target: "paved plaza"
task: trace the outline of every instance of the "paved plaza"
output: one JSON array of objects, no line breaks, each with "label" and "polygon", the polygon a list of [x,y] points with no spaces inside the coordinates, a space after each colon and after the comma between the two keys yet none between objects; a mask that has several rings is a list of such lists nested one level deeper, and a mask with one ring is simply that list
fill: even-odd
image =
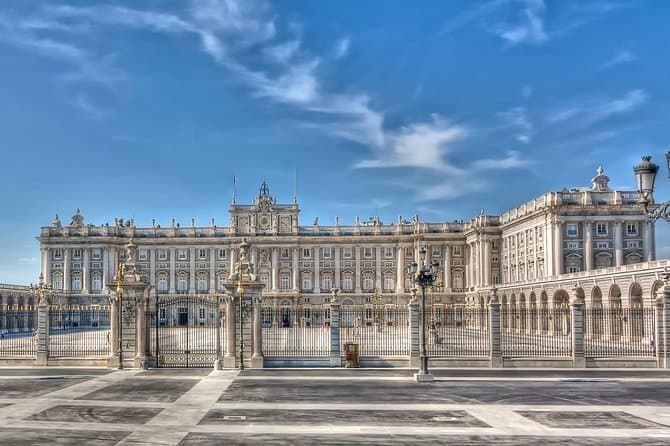
[{"label": "paved plaza", "polygon": [[567,443],[581,445],[662,445],[670,443],[670,377],[664,370],[436,370],[436,383],[419,385],[412,380],[412,369],[301,369],[222,371],[203,369],[116,370],[83,368],[29,368],[0,368],[0,444],[13,445],[54,444],[127,445],[152,444],[170,445],[259,444],[269,445],[397,444],[520,445],[534,444],[555,445]]}]

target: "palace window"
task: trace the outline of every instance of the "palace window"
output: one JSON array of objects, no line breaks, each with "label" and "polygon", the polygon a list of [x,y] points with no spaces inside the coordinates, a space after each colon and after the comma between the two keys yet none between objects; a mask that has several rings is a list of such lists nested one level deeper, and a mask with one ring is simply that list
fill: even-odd
[{"label": "palace window", "polygon": [[262,284],[263,282],[264,287],[264,291],[267,291],[270,286],[268,274],[265,273],[260,275],[260,280]]},{"label": "palace window", "polygon": [[353,257],[352,248],[353,247],[344,247],[343,250],[343,258],[351,258]]},{"label": "palace window", "polygon": [[303,258],[311,258],[311,249],[309,248],[304,248],[303,251]]},{"label": "palace window", "polygon": [[282,273],[280,279],[280,289],[283,290],[289,290],[290,288],[290,277],[288,273]]},{"label": "palace window", "polygon": [[202,276],[198,278],[197,286],[197,290],[200,292],[204,292],[208,290],[207,279],[206,277]]},{"label": "palace window", "polygon": [[640,247],[640,245],[639,241],[635,240],[629,240],[625,242],[625,247],[628,249],[636,249]]},{"label": "palace window", "polygon": [[330,247],[324,247],[323,250],[323,258],[326,259],[330,259],[332,255],[332,251]]},{"label": "palace window", "polygon": [[384,256],[387,258],[392,258],[393,256],[393,247],[385,247],[384,250]]},{"label": "palace window", "polygon": [[148,257],[148,253],[147,250],[140,250],[139,253],[139,260],[146,261]]},{"label": "palace window", "polygon": [[73,255],[73,259],[77,260],[81,259],[82,255],[82,250],[78,248],[72,250]]},{"label": "palace window", "polygon": [[199,259],[203,260],[206,259],[207,259],[207,251],[208,250],[200,248],[202,249],[199,249]]},{"label": "palace window", "polygon": [[56,260],[61,260],[63,257],[63,250],[62,248],[58,248],[53,250],[53,259]]},{"label": "palace window", "polygon": [[567,235],[571,237],[576,237],[578,234],[577,224],[573,223],[568,223],[567,226]]},{"label": "palace window", "polygon": [[333,286],[332,282],[332,278],[330,275],[326,275],[323,277],[322,284],[322,290],[325,291],[329,291],[331,290]]},{"label": "palace window", "polygon": [[579,245],[578,242],[567,242],[567,249],[578,249]]},{"label": "palace window", "polygon": [[81,277],[77,275],[72,277],[72,291],[81,291],[82,287],[82,284]]},{"label": "palace window", "polygon": [[186,292],[188,288],[187,282],[186,278],[182,277],[181,277],[177,279],[177,291],[182,292]]},{"label": "palace window", "polygon": [[343,290],[348,291],[352,291],[354,287],[353,284],[353,278],[351,274],[345,274],[342,281],[342,286]]},{"label": "palace window", "polygon": [[414,254],[414,252],[413,248],[405,248],[405,257],[408,258],[412,258]]},{"label": "palace window", "polygon": [[461,257],[462,255],[462,247],[460,246],[455,246],[452,248],[453,252],[453,256],[456,257]]},{"label": "palace window", "polygon": [[92,251],[92,259],[95,260],[100,260],[102,256],[101,249],[99,248],[94,248]]},{"label": "palace window", "polygon": [[102,285],[101,277],[97,275],[96,275],[92,277],[91,291],[101,291]]},{"label": "palace window", "polygon": [[365,275],[363,278],[363,290],[366,291],[370,291],[374,290],[374,280],[372,276],[373,275]]},{"label": "palace window", "polygon": [[627,235],[632,236],[634,236],[638,234],[638,227],[637,223],[627,223],[626,228],[627,226]]},{"label": "palace window", "polygon": [[200,321],[204,321],[206,318],[206,313],[205,308],[199,308],[199,312],[198,316]]},{"label": "palace window", "polygon": [[157,288],[159,293],[166,293],[168,290],[168,282],[166,277],[159,277],[158,280],[157,284]]},{"label": "palace window", "polygon": [[290,256],[289,249],[283,248],[281,251],[281,257],[282,259],[286,259],[290,258]]},{"label": "palace window", "polygon": [[383,279],[383,289],[386,291],[392,291],[394,288],[394,281],[392,276],[388,275],[385,275]]},{"label": "palace window", "polygon": [[158,252],[158,259],[163,261],[167,260],[167,250],[163,249],[160,249]]},{"label": "palace window", "polygon": [[372,253],[373,251],[371,247],[365,247],[364,250],[364,257],[367,258],[372,258]]},{"label": "palace window", "polygon": [[433,257],[440,256],[441,254],[441,250],[439,246],[432,246],[432,255]]},{"label": "palace window", "polygon": [[305,291],[313,289],[312,288],[312,286],[311,275],[307,273],[302,275],[302,285],[301,289]]},{"label": "palace window", "polygon": [[226,278],[225,274],[222,274],[218,276],[217,283],[217,287],[219,291],[223,291],[225,288],[224,283],[226,279]]},{"label": "palace window", "polygon": [[178,250],[178,254],[177,256],[178,260],[187,260],[188,256],[187,251],[186,249],[180,249]]},{"label": "palace window", "polygon": [[52,286],[54,290],[62,290],[63,288],[63,282],[61,276],[54,276],[52,280]]},{"label": "palace window", "polygon": [[607,242],[597,242],[596,244],[596,248],[599,249],[608,249],[609,247],[609,243]]},{"label": "palace window", "polygon": [[219,259],[226,259],[226,249],[220,248],[218,251],[218,255]]},{"label": "palace window", "polygon": [[159,311],[159,319],[164,321],[166,318],[166,308],[160,308]]},{"label": "palace window", "polygon": [[608,228],[607,223],[597,223],[596,228],[596,232],[598,236],[607,236],[608,234]]}]

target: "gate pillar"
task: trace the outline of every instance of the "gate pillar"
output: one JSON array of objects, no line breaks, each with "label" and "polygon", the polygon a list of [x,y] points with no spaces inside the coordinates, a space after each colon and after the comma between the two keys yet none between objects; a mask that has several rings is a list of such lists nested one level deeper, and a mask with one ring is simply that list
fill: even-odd
[{"label": "gate pillar", "polygon": [[251,368],[263,368],[264,364],[264,359],[262,349],[262,328],[261,324],[262,320],[262,315],[261,296],[259,295],[253,298],[253,352],[251,360]]},{"label": "gate pillar", "polygon": [[236,316],[234,298],[231,294],[225,297],[226,310],[225,314],[226,320],[226,349],[223,361],[223,368],[235,368],[236,366],[235,348],[236,344]]}]

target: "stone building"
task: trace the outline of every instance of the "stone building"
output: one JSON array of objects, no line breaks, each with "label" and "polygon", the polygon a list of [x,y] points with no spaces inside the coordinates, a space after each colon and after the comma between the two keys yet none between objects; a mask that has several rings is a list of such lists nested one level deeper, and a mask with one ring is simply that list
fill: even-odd
[{"label": "stone building", "polygon": [[264,286],[263,297],[281,305],[323,303],[329,298],[331,288],[339,288],[342,304],[405,303],[413,286],[406,273],[407,266],[418,259],[420,248],[427,248],[427,259],[439,261],[439,279],[432,296],[438,303],[465,303],[492,285],[507,286],[572,273],[654,260],[654,223],[646,218],[636,192],[611,190],[608,186],[609,179],[600,167],[590,186],[547,193],[499,215],[478,215],[466,221],[424,222],[416,215],[409,222],[400,217],[393,224],[382,223],[378,217],[362,220],[357,217],[354,225],[342,225],[336,217],[335,225],[321,225],[317,219],[310,225],[299,225],[300,208],[296,200],[288,204],[278,203],[264,181],[252,204],[230,204],[230,226],[218,226],[213,218],[209,226],[181,225],[174,220],[168,228],[153,223],[150,227],[136,227],[133,220],[114,219],[112,224],[86,225],[79,209],[66,226],[57,217],[51,225],[40,230],[41,272],[56,291],[64,295],[104,295],[131,238],[138,247],[138,261],[145,280],[153,286],[151,294],[211,294],[223,292],[223,283],[234,273],[240,243],[245,239],[250,245],[250,259],[255,273]]}]

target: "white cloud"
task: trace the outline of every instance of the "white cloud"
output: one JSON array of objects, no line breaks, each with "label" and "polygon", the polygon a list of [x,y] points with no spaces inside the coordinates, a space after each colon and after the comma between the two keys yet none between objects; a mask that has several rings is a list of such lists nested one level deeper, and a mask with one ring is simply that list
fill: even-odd
[{"label": "white cloud", "polygon": [[277,62],[282,63],[286,63],[290,61],[297,55],[300,48],[300,40],[291,40],[279,44],[270,46],[264,49],[264,51],[268,57]]},{"label": "white cloud", "polygon": [[108,114],[108,110],[104,109],[93,104],[88,97],[84,94],[79,94],[74,97],[73,103],[76,107],[86,114],[95,119],[102,119]]},{"label": "white cloud", "polygon": [[547,124],[560,124],[570,120],[579,120],[580,125],[589,125],[606,119],[612,116],[629,113],[640,107],[648,100],[649,96],[645,90],[641,89],[635,89],[627,92],[622,97],[597,101],[591,100],[581,104],[573,104],[567,107],[555,111],[549,114],[546,118]]},{"label": "white cloud", "polygon": [[506,152],[506,156],[502,158],[491,158],[478,160],[472,163],[472,167],[478,170],[501,170],[526,167],[533,164],[533,162],[529,160],[521,159],[520,154],[518,151],[511,150]]},{"label": "white cloud", "polygon": [[516,137],[517,141],[525,144],[529,143],[534,131],[534,127],[527,114],[527,111],[525,107],[514,107],[498,113],[498,117],[502,119],[504,128],[512,128],[518,131]]},{"label": "white cloud", "polygon": [[637,57],[631,51],[623,49],[619,51],[609,60],[603,64],[602,68],[608,68],[617,65],[633,62],[637,60]]},{"label": "white cloud", "polygon": [[469,176],[465,175],[460,175],[448,178],[440,182],[419,188],[417,200],[422,201],[427,201],[448,199],[452,199],[487,190],[490,186],[485,180],[477,179],[473,179]]},{"label": "white cloud", "polygon": [[464,126],[448,122],[434,114],[432,122],[416,123],[402,128],[396,132],[387,132],[387,140],[385,145],[378,150],[376,159],[359,161],[354,167],[363,168],[396,167],[418,167],[437,170],[447,173],[461,173],[459,169],[447,163],[444,157],[454,143],[464,138],[469,133]]},{"label": "white cloud", "polygon": [[529,98],[532,95],[533,91],[532,87],[529,85],[524,85],[521,90],[521,96],[525,99]]},{"label": "white cloud", "polygon": [[337,43],[334,53],[334,58],[339,59],[345,57],[348,53],[350,45],[350,39],[348,38],[341,38]]},{"label": "white cloud", "polygon": [[545,42],[549,37],[544,28],[544,20],[545,6],[543,0],[526,0],[526,7],[522,12],[522,16],[520,20],[513,24],[503,23],[496,26],[491,30],[506,42],[510,45],[527,44],[539,44]]}]

